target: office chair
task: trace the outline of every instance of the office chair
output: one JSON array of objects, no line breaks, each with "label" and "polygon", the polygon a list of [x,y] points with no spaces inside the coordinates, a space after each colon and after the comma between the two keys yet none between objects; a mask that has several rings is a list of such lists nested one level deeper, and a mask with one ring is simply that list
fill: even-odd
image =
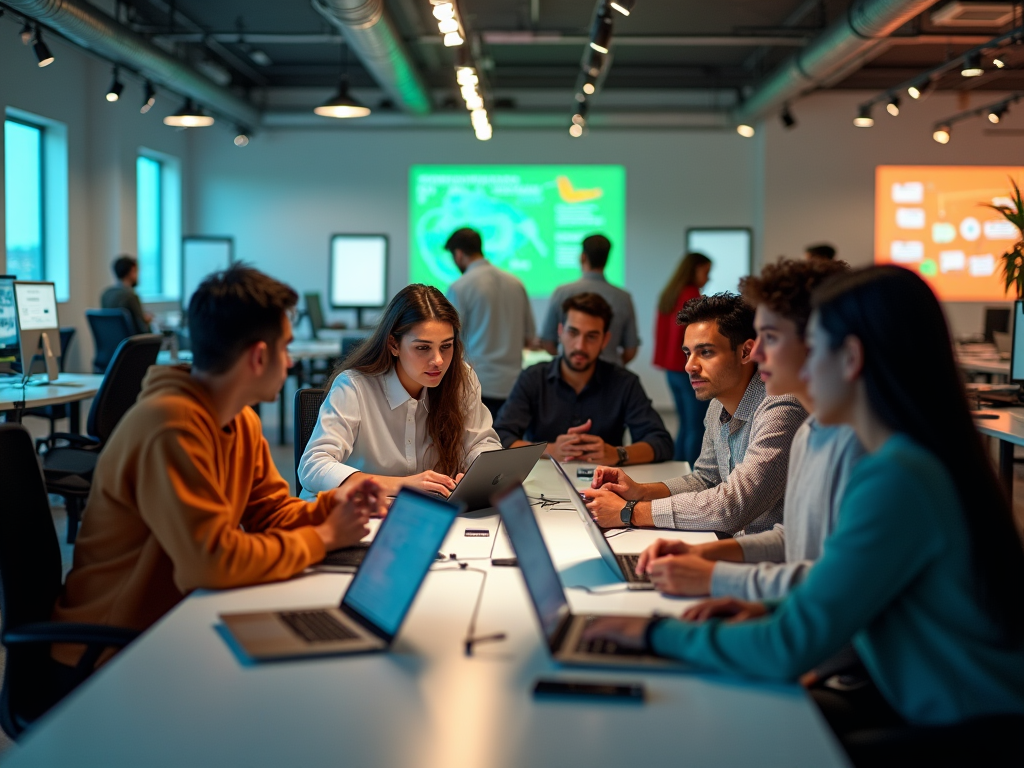
[{"label": "office chair", "polygon": [[[49,436],[55,432],[55,421],[69,417],[69,408],[67,404],[59,404],[28,409],[22,412],[22,417],[29,416],[48,419],[50,425]],[[74,338],[76,331],[75,327],[61,327],[60,332],[60,353],[59,372],[65,372],[67,356],[70,345]],[[45,440],[41,439],[36,441],[38,446]]]},{"label": "office chair", "polygon": [[133,335],[134,327],[132,318],[128,310],[123,309],[86,309],[86,316],[93,338],[95,349],[93,361],[93,372],[101,374],[105,373],[119,344],[126,338]]},{"label": "office chair", "polygon": [[[124,339],[117,348],[90,409],[87,424],[88,437],[69,433],[54,433],[43,442],[49,448],[43,456],[43,470],[49,492],[64,497],[68,516],[67,541],[72,544],[76,537],[82,509],[91,487],[91,480],[100,452],[117,424],[139,395],[144,377],[150,366],[154,365],[162,343],[162,337],[157,334],[141,334]],[[67,445],[57,445],[60,440]]]},{"label": "office chair", "polygon": [[[47,494],[29,433],[19,424],[0,424],[0,487],[4,488],[5,502],[0,508],[0,640],[7,650],[0,699],[0,726],[11,738],[18,738],[28,726],[89,675],[100,655],[107,648],[122,648],[139,634],[133,630],[89,624],[51,622],[50,618],[61,588],[61,556],[48,502]],[[81,662],[70,675],[49,657],[53,642],[83,643],[87,648]]]},{"label": "office chair", "polygon": [[327,393],[326,389],[300,389],[295,392],[293,426],[294,430],[293,443],[295,466],[295,496],[302,492],[302,488],[298,474],[299,463],[318,419],[319,411]]}]

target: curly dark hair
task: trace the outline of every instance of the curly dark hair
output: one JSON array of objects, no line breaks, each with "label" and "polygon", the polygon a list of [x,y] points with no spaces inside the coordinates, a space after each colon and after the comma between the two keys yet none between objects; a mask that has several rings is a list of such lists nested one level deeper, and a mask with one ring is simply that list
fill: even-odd
[{"label": "curly dark hair", "polygon": [[746,302],[755,307],[761,303],[794,323],[800,338],[804,338],[811,311],[811,295],[814,290],[832,277],[849,271],[849,265],[841,261],[830,261],[822,259],[802,260],[784,260],[764,266],[759,277],[752,275],[741,279],[739,285],[741,294]]},{"label": "curly dark hair", "polygon": [[677,323],[681,325],[702,322],[716,322],[720,333],[728,339],[733,350],[746,341],[755,339],[756,335],[754,328],[754,309],[737,294],[723,292],[717,294],[691,299],[684,304],[677,316]]}]

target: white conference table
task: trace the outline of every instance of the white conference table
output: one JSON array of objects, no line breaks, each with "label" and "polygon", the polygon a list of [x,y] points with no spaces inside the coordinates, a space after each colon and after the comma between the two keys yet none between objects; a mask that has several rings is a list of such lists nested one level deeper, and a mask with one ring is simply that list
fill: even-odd
[{"label": "white conference table", "polygon": [[[67,764],[87,766],[301,766],[336,765],[431,768],[486,768],[645,765],[828,767],[849,765],[844,754],[807,694],[797,685],[765,684],[703,674],[559,669],[548,656],[518,568],[490,566],[490,556],[509,556],[509,545],[493,514],[482,512],[457,521],[443,548],[487,573],[476,635],[507,632],[506,641],[478,645],[472,658],[463,654],[463,641],[483,576],[439,562],[428,576],[390,653],[262,664],[245,661],[226,643],[218,617],[219,612],[336,604],[351,576],[320,573],[257,588],[193,594],[53,711],[2,762],[11,768]],[[565,584],[607,591],[606,595],[567,589],[574,611],[646,614],[655,609],[676,614],[691,602],[618,588],[570,507],[534,508]],[[539,676],[583,680],[644,682],[648,694],[644,705],[599,701],[536,701],[530,696],[533,683]],[[528,494],[565,498],[565,489],[548,461],[541,461],[526,483]],[[609,539],[618,551],[635,551],[656,533],[631,532]],[[669,477],[677,467],[663,465],[633,469],[638,480]],[[490,538],[465,538],[466,526],[491,530]],[[713,533],[672,533],[693,542],[711,540]]]},{"label": "white conference table", "polygon": [[[56,383],[31,383],[23,389],[20,383],[20,377],[0,378],[0,412],[13,412],[15,420],[20,419],[20,412],[25,409],[63,404],[69,404],[70,432],[77,434],[81,430],[80,407],[81,401],[96,396],[103,379],[103,374],[78,374],[61,372]],[[32,381],[40,381],[38,374]]]},{"label": "white conference table", "polygon": [[1010,499],[1013,495],[1014,459],[1014,446],[1024,446],[1024,407],[1013,407],[1009,408],[987,409],[972,413],[981,415],[974,418],[977,429],[982,434],[999,440],[998,464],[999,474]]}]

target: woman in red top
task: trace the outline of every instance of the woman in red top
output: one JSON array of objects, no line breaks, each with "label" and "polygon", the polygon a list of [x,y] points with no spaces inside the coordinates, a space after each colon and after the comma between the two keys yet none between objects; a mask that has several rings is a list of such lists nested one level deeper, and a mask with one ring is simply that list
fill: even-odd
[{"label": "woman in red top", "polygon": [[700,296],[700,290],[708,283],[712,261],[701,253],[689,253],[684,257],[660,296],[655,326],[655,347],[653,364],[666,371],[668,383],[674,399],[679,419],[679,428],[675,444],[675,461],[689,461],[693,465],[700,453],[704,431],[704,419],[709,403],[697,399],[685,369],[687,359],[682,350],[685,325],[678,325],[676,319],[679,311],[686,302]]}]

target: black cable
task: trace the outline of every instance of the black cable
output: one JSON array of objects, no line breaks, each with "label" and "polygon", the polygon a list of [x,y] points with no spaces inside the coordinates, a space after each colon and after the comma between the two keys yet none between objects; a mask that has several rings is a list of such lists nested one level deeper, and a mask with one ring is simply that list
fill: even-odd
[{"label": "black cable", "polygon": [[466,656],[473,656],[473,648],[476,643],[501,641],[506,639],[507,635],[503,632],[477,637],[475,635],[476,624],[487,580],[488,572],[482,569],[470,567],[464,562],[459,562],[457,568],[448,567],[444,568],[433,568],[432,571],[471,571],[481,574],[482,580],[467,629],[467,633],[464,642],[464,652]]}]

